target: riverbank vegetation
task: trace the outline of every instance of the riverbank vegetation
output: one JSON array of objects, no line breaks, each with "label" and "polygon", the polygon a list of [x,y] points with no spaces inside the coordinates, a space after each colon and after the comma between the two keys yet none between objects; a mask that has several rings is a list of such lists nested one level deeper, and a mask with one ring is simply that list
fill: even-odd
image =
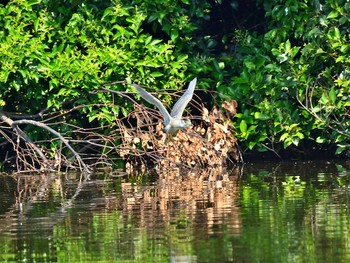
[{"label": "riverbank vegetation", "polygon": [[[236,137],[245,155],[252,153],[270,153],[281,158],[297,157],[301,158],[324,153],[329,157],[349,154],[350,121],[349,22],[350,5],[345,1],[275,1],[267,0],[245,1],[168,1],[79,1],[19,0],[0,5],[0,120],[0,147],[2,168],[11,166],[19,170],[77,168],[87,171],[91,170],[90,164],[117,165],[148,159],[178,162],[188,165],[199,163],[206,165],[215,156],[241,162]],[[134,91],[130,84],[136,83],[157,91],[163,101],[170,106],[172,99],[163,90],[181,89],[194,76],[198,77],[198,90],[190,109],[195,125],[193,133],[204,138],[197,146],[202,155],[191,159],[178,157],[173,151],[191,152],[177,145],[169,151],[172,155],[159,153],[164,145],[155,146],[161,137],[146,137],[140,131],[152,131],[155,118],[134,113],[147,111],[136,102]],[[220,141],[210,141],[211,132],[214,128],[227,136]],[[184,135],[179,137],[180,145],[184,145],[180,139],[194,143]],[[221,116],[209,120],[207,116]]]}]

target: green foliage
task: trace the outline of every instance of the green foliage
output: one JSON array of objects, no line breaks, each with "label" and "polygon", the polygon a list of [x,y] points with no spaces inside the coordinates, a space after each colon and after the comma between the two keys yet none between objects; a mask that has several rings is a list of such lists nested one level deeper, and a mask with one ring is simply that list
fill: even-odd
[{"label": "green foliage", "polygon": [[[239,108],[235,122],[237,135],[246,149],[262,151],[272,150],[278,152],[284,148],[303,147],[308,140],[318,144],[338,144],[337,154],[349,151],[350,123],[349,112],[350,100],[349,41],[350,25],[349,16],[350,6],[347,1],[282,1],[260,0],[256,3],[264,6],[265,14],[269,20],[266,31],[260,34],[242,27],[235,29],[227,20],[229,27],[216,27],[214,32],[208,27],[217,21],[213,10],[225,5],[225,1],[172,1],[168,0],[156,1],[141,0],[127,1],[66,1],[61,4],[49,0],[21,1],[11,1],[5,6],[0,6],[0,99],[0,109],[7,111],[33,114],[45,109],[62,110],[67,101],[72,101],[74,105],[84,105],[79,112],[88,123],[95,122],[99,125],[110,124],[130,111],[131,104],[118,96],[112,101],[112,94],[94,92],[103,84],[118,81],[134,82],[158,88],[168,88],[181,87],[187,75],[197,75],[201,80],[201,87],[217,91],[222,99],[232,98],[238,100]],[[242,2],[231,1],[230,11],[235,10]],[[83,126],[80,116],[73,120],[74,125]],[[115,84],[114,90],[125,90],[125,86]],[[34,128],[31,135],[41,136]]]},{"label": "green foliage", "polygon": [[241,55],[236,57],[235,63],[242,71],[237,75],[232,72],[231,83],[220,88],[221,93],[237,100],[241,111],[237,116],[237,136],[244,141],[246,149],[256,149],[260,151],[272,150],[277,152],[284,148],[297,147],[302,148],[306,139],[315,143],[338,144],[336,153],[349,152],[350,124],[349,112],[350,90],[349,64],[350,60],[349,35],[350,22],[349,18],[350,5],[344,1],[326,1],[322,5],[317,1],[262,1],[269,19],[269,29],[264,35],[256,35],[250,32],[242,31],[237,33],[238,49]]},{"label": "green foliage", "polygon": [[[63,100],[85,95],[104,83],[117,80],[125,80],[139,82],[150,85],[160,82],[169,87],[179,83],[184,77],[183,71],[186,64],[187,55],[175,56],[173,51],[174,47],[173,43],[158,39],[141,29],[147,18],[144,12],[135,6],[117,4],[104,10],[103,14],[89,6],[82,4],[76,13],[72,14],[69,20],[60,23],[56,21],[56,15],[49,12],[45,7],[45,3],[41,1],[33,2],[17,1],[9,3],[6,7],[1,8],[1,22],[4,27],[1,38],[1,58],[2,62],[0,80],[1,98],[2,104],[10,107],[9,99],[19,92],[23,94],[20,101],[16,104],[12,104],[12,110],[25,112],[29,101],[36,102],[30,110],[34,112],[43,108],[52,106],[59,108]],[[108,96],[99,96],[98,101],[107,102]],[[83,99],[87,103],[90,99]]]},{"label": "green foliage", "polygon": [[[3,29],[0,33],[0,58],[2,62],[0,66],[0,108],[7,111],[32,114],[37,113],[46,108],[53,110],[61,110],[65,102],[70,101],[86,106],[81,109],[81,113],[87,116],[89,122],[98,120],[101,125],[114,122],[116,118],[127,115],[132,104],[117,97],[112,105],[111,94],[94,92],[103,84],[111,82],[125,80],[129,83],[134,82],[151,86],[166,87],[180,87],[185,77],[184,73],[187,63],[187,54],[174,54],[176,35],[174,28],[165,31],[171,35],[169,39],[160,39],[143,29],[144,25],[151,21],[146,4],[128,3],[121,1],[105,4],[104,8],[98,9],[95,1],[88,1],[84,3],[69,1],[64,5],[58,7],[54,2],[46,0],[30,1],[23,0],[19,1],[11,1],[5,6],[0,6],[0,24]],[[182,24],[190,25],[185,17],[177,13],[172,16],[177,19],[185,19]],[[166,17],[168,11],[173,13],[176,5],[171,9],[162,9]],[[125,86],[118,86],[112,87],[117,90],[125,90]],[[156,7],[168,6],[169,2],[165,1]],[[160,21],[162,26],[165,22]]]}]

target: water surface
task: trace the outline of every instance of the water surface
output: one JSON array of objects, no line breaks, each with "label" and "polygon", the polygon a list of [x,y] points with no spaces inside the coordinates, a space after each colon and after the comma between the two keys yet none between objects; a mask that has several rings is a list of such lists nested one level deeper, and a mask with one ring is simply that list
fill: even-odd
[{"label": "water surface", "polygon": [[0,177],[0,262],[350,262],[350,225],[349,204],[350,162],[319,161],[315,162],[301,162],[249,164],[231,170],[207,169],[194,171],[172,170],[165,173],[122,175],[115,173],[94,174],[88,181],[78,174],[17,175]]}]

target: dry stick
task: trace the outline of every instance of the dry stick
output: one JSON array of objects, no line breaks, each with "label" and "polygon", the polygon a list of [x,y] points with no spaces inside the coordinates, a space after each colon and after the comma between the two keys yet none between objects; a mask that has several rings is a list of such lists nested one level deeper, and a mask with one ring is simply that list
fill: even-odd
[{"label": "dry stick", "polygon": [[30,120],[17,120],[12,123],[13,126],[23,124],[29,124],[43,128],[55,135],[66,145],[73,154],[73,157],[75,157],[79,164],[79,165],[83,166],[84,171],[89,173],[93,172],[90,169],[84,162],[78,153],[70,146],[69,142],[70,141],[66,139],[59,133],[45,124],[41,123],[41,122]]},{"label": "dry stick", "polygon": [[[29,171],[35,172],[39,171],[34,167],[28,163],[26,162],[25,157],[23,153],[21,155],[20,149],[23,149],[20,147],[18,142],[15,143],[2,129],[0,129],[0,133],[12,146],[15,152],[17,152],[17,155],[8,157],[8,153],[6,153],[6,155],[4,159],[4,162],[10,161],[12,159],[16,159],[16,164],[18,168],[20,166],[18,160],[21,160],[24,165],[24,166],[28,165],[32,166],[31,167],[30,171],[29,168],[25,168],[25,171],[17,171],[17,173],[26,172],[31,172]],[[19,138],[17,135],[17,142]],[[36,161],[39,163],[40,163],[38,160]],[[24,148],[23,151],[25,151]]]},{"label": "dry stick", "polygon": [[0,120],[1,120],[6,123],[15,130],[17,134],[23,138],[26,142],[28,142],[31,147],[35,150],[42,160],[42,162],[45,166],[49,163],[42,151],[39,148],[29,137],[26,133],[21,130],[15,123],[14,125],[14,121],[5,115],[4,112],[0,111]]},{"label": "dry stick", "polygon": [[110,93],[114,93],[120,95],[120,96],[128,98],[129,100],[136,104],[136,101],[134,99],[127,95],[125,94],[136,94],[133,92],[122,92],[113,90],[103,87],[100,88],[105,91]]}]

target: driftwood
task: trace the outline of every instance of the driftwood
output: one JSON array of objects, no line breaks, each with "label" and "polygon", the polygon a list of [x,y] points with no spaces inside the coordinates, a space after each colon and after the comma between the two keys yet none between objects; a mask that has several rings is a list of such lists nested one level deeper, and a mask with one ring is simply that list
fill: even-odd
[{"label": "driftwood", "polygon": [[[0,150],[4,159],[0,161],[13,167],[19,172],[24,171],[48,172],[72,169],[78,170],[88,174],[92,172],[95,167],[108,167],[116,165],[116,161],[121,160],[125,162],[129,170],[136,166],[153,164],[160,167],[179,166],[190,168],[194,167],[211,165],[225,165],[229,162],[234,164],[242,161],[241,153],[236,140],[233,135],[233,128],[231,124],[231,120],[235,113],[236,104],[234,101],[223,104],[224,112],[215,107],[209,112],[203,105],[193,102],[189,106],[202,114],[198,116],[189,116],[195,125],[192,129],[181,131],[169,142],[165,142],[166,134],[162,131],[163,125],[162,117],[157,110],[143,106],[134,99],[134,94],[114,91],[103,86],[98,92],[110,92],[115,96],[122,96],[134,105],[134,110],[125,117],[115,119],[115,123],[102,127],[87,128],[83,127],[77,127],[69,123],[70,115],[88,105],[81,105],[73,107],[69,110],[55,112],[51,113],[48,108],[35,115],[12,114],[4,111],[0,111]],[[40,129],[45,135],[45,139],[34,141],[26,130],[29,126],[34,126]],[[70,126],[67,133],[58,131],[61,126]],[[99,107],[108,105],[102,104],[88,106]],[[113,107],[113,104],[107,106]]]}]

